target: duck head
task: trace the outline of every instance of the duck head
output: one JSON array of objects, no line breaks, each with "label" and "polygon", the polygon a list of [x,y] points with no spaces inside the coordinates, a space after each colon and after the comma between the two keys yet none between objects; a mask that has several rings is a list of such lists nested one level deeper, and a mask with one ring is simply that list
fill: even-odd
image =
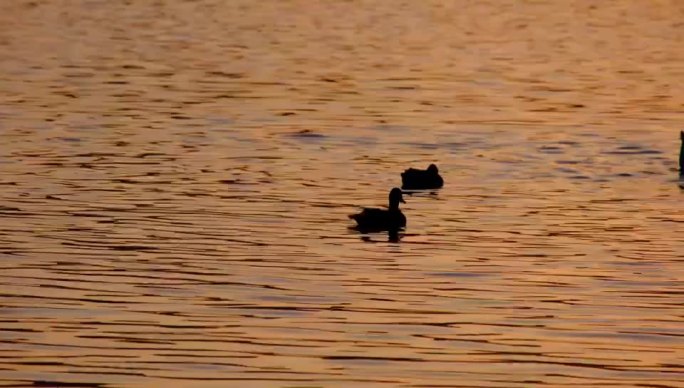
[{"label": "duck head", "polygon": [[434,164],[430,164],[427,170],[429,172],[433,174],[437,174],[438,173],[438,169],[436,165]]},{"label": "duck head", "polygon": [[401,189],[397,188],[394,188],[390,191],[389,196],[389,208],[392,209],[398,209],[399,207],[399,203],[405,203]]}]

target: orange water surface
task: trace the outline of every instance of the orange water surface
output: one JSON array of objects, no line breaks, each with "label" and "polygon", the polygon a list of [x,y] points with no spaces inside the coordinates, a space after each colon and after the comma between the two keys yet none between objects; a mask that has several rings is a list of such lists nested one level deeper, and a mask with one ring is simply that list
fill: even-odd
[{"label": "orange water surface", "polygon": [[[678,185],[679,132],[684,126],[684,0],[555,1],[225,0],[48,1],[4,0],[0,7],[0,386],[25,387],[499,387],[684,387],[684,190]],[[384,205],[403,168],[425,166],[437,162],[446,183],[442,190],[405,194],[408,225],[395,242],[383,233],[359,234],[346,217],[363,206]]]}]

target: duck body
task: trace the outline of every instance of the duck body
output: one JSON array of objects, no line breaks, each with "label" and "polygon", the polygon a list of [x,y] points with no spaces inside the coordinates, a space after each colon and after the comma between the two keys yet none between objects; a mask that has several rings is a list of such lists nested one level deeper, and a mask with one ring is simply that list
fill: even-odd
[{"label": "duck body", "polygon": [[395,188],[390,192],[389,199],[389,205],[388,209],[374,208],[364,208],[360,213],[349,215],[349,218],[357,222],[357,229],[365,231],[397,230],[406,226],[406,216],[399,210],[399,202],[405,203],[400,189]]},{"label": "duck body", "polygon": [[406,170],[401,174],[402,180],[402,189],[409,190],[434,189],[443,187],[443,179],[439,174],[437,166],[431,163],[430,166],[425,170],[410,168]]},{"label": "duck body", "polygon": [[364,208],[361,213],[350,215],[349,217],[357,222],[359,229],[372,230],[395,230],[400,229],[406,226],[406,216],[399,210],[394,211],[390,209],[370,208]]}]

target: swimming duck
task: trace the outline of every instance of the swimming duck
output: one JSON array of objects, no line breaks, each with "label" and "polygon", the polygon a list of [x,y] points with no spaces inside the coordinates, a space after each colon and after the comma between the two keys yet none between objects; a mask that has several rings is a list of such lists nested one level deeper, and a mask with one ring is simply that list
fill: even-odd
[{"label": "swimming duck", "polygon": [[679,160],[680,172],[679,171],[680,177],[684,177],[684,131],[680,131],[680,136],[682,144],[681,145]]},{"label": "swimming duck", "polygon": [[427,170],[423,170],[411,168],[407,169],[401,174],[402,178],[402,188],[407,190],[414,189],[430,189],[441,188],[443,185],[443,178],[439,175],[437,166],[434,164],[430,164]]},{"label": "swimming duck", "polygon": [[355,220],[358,224],[357,228],[361,230],[373,231],[388,230],[397,230],[406,226],[406,218],[399,208],[399,203],[405,203],[401,189],[397,188],[393,188],[389,194],[389,205],[388,209],[372,208],[364,208],[361,213],[349,215],[349,218]]}]

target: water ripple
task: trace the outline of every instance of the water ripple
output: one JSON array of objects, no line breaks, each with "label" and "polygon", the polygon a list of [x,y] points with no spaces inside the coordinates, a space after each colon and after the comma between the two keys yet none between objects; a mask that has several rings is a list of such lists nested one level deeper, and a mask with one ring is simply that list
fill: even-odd
[{"label": "water ripple", "polygon": [[[677,160],[682,100],[676,89],[681,77],[680,29],[684,9],[680,2],[591,4],[486,2],[467,4],[443,2],[260,2],[203,0],[191,2],[9,2],[0,15],[0,75],[3,85],[0,108],[0,272],[0,386],[50,387],[198,386],[457,387],[604,386],[679,387],[684,379],[683,274],[684,216]],[[400,172],[409,167],[423,168],[434,161],[447,182],[441,190],[408,193],[402,207],[409,224],[401,233],[357,233],[346,217],[361,206],[386,206],[388,189],[400,185]]]}]

